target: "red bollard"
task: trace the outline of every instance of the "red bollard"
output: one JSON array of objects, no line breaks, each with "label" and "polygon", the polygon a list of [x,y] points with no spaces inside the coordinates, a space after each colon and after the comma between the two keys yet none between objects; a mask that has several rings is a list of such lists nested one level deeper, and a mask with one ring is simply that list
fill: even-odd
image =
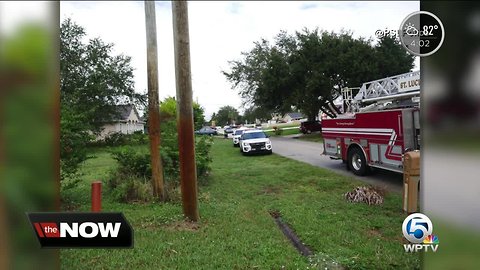
[{"label": "red bollard", "polygon": [[101,210],[101,192],[102,182],[100,181],[95,181],[91,183],[92,188],[92,192],[91,194],[92,198],[91,211],[94,212],[100,212]]}]

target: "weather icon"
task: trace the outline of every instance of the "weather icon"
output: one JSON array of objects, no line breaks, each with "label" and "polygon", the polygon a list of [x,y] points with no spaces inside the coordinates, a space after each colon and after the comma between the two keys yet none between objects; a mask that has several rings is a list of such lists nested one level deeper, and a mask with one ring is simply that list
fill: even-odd
[{"label": "weather icon", "polygon": [[406,29],[405,32],[408,36],[418,36],[419,32],[415,27],[413,23],[408,23],[405,28]]}]

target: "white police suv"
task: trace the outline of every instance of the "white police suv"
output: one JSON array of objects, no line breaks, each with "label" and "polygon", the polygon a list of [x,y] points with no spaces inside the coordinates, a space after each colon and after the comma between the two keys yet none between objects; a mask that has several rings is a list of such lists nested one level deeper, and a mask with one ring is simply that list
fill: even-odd
[{"label": "white police suv", "polygon": [[245,130],[241,136],[239,141],[241,154],[247,154],[261,152],[269,154],[273,153],[272,152],[272,144],[270,140],[263,130]]},{"label": "white police suv", "polygon": [[240,143],[239,145],[240,138],[244,131],[248,130],[248,128],[240,127],[242,128],[236,129],[233,133],[233,139],[232,137],[233,142],[233,146],[235,147],[239,147]]}]

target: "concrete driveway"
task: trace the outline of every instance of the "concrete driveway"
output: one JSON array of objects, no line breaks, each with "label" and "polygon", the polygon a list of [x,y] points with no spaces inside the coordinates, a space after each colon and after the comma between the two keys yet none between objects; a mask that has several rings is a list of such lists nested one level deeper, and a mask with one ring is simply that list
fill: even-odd
[{"label": "concrete driveway", "polygon": [[403,175],[398,173],[377,169],[370,175],[362,177],[354,175],[354,174],[346,169],[346,164],[343,164],[341,160],[332,160],[327,156],[320,155],[323,151],[323,144],[321,143],[299,140],[297,135],[290,135],[292,136],[276,137],[271,137],[273,148],[273,152],[279,155],[307,163],[319,167],[325,168],[336,172],[343,175],[349,176],[355,179],[359,180],[359,185],[363,182],[384,188],[390,191],[401,193],[403,184]]}]

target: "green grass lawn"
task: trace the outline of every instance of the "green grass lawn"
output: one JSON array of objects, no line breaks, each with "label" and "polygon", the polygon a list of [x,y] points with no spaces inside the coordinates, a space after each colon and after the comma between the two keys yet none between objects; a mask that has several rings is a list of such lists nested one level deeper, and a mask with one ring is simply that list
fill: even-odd
[{"label": "green grass lawn", "polygon": [[[199,188],[199,203],[201,220],[196,226],[183,222],[181,204],[177,201],[161,204],[124,204],[111,202],[105,193],[103,211],[122,211],[135,230],[135,247],[131,249],[70,249],[61,251],[61,267],[65,269],[265,269],[324,269],[332,260],[349,269],[411,269],[420,267],[419,255],[404,253],[402,242],[401,225],[405,216],[401,210],[401,197],[397,194],[387,194],[383,205],[375,206],[347,203],[343,197],[344,193],[354,188],[358,183],[323,169],[275,155],[261,156],[242,156],[237,148],[232,147],[231,140],[215,139],[212,151],[213,158],[212,171],[207,185]],[[114,160],[104,151],[97,149],[94,153],[96,158],[88,160],[82,169],[85,174],[83,183],[71,192],[76,194],[75,199],[81,204],[79,211],[89,211],[89,182],[96,179],[104,180],[109,169],[115,165]],[[309,259],[302,257],[283,235],[267,211],[279,210],[283,218],[315,255]]]}]

